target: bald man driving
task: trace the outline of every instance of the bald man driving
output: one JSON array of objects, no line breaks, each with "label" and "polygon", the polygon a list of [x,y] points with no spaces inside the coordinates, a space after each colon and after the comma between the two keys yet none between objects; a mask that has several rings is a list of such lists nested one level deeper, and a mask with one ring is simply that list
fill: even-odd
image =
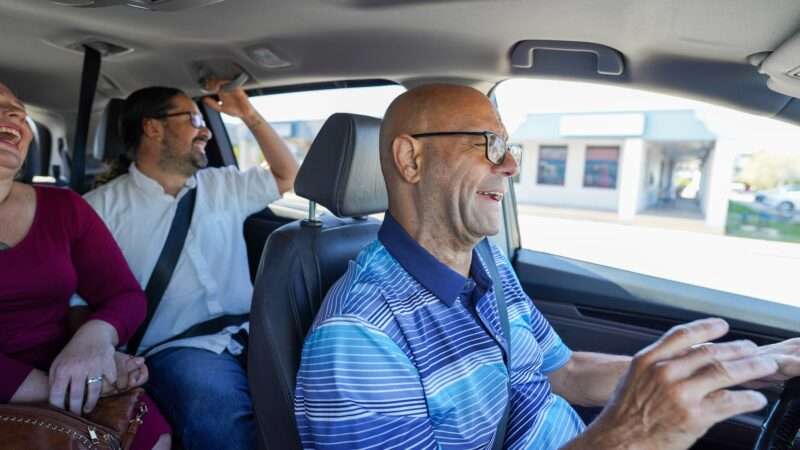
[{"label": "bald man driving", "polygon": [[[471,88],[452,85],[431,85],[415,88],[398,97],[387,111],[381,131],[380,154],[390,205],[377,240],[365,248],[329,293],[304,344],[294,403],[297,422],[304,448],[379,449],[558,449],[686,449],[718,421],[765,407],[766,397],[755,391],[726,389],[753,380],[772,382],[800,374],[796,340],[759,348],[749,342],[704,344],[725,334],[729,326],[720,319],[707,319],[675,327],[653,344],[632,357],[570,351],[522,289],[506,257],[485,239],[501,229],[501,200],[518,167],[515,149],[507,145],[508,134],[488,97]],[[587,428],[570,405],[606,406],[599,418]],[[493,278],[499,279],[503,296],[496,296]]]}]

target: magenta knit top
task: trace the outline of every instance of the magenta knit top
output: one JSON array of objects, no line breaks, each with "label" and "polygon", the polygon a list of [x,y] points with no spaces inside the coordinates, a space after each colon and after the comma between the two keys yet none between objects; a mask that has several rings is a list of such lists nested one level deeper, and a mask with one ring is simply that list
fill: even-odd
[{"label": "magenta knit top", "polygon": [[142,291],[108,229],[90,206],[78,195],[66,189],[35,186],[37,202],[34,220],[26,237],[11,249],[0,252],[0,403],[7,403],[34,367],[47,371],[54,358],[68,342],[67,319],[70,298],[75,292],[88,302],[93,311],[90,318],[106,321],[118,331],[120,345],[128,340],[145,318],[146,301]]}]

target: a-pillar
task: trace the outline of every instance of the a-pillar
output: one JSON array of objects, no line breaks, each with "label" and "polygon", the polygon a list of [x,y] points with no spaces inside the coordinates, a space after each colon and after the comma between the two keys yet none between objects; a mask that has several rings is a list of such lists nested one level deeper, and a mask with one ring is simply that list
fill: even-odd
[{"label": "a-pillar", "polygon": [[632,221],[638,211],[640,197],[643,185],[643,181],[646,158],[644,142],[642,139],[627,139],[624,144],[621,159],[621,165],[618,176],[619,185],[618,200],[618,217],[624,221]]},{"label": "a-pillar", "polygon": [[730,189],[734,174],[735,155],[739,146],[734,139],[722,139],[717,141],[705,162],[707,166],[703,172],[708,175],[707,188],[703,200],[703,208],[705,215],[705,226],[717,232],[723,232],[726,224]]}]

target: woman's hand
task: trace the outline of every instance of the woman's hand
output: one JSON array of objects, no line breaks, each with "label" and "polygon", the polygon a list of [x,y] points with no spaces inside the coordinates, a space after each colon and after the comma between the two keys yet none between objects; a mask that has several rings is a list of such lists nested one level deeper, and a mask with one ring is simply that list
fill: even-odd
[{"label": "woman's hand", "polygon": [[81,327],[54,360],[49,371],[49,403],[56,407],[69,410],[75,414],[79,414],[93,410],[101,394],[104,380],[114,386],[118,381],[114,347],[118,338],[115,328],[106,322],[98,320],[90,320]]},{"label": "woman's hand", "polygon": [[114,359],[117,370],[117,379],[116,383],[110,383],[104,379],[100,396],[104,397],[121,393],[133,388],[141,386],[145,384],[149,377],[149,372],[143,357],[137,357],[120,352],[115,352]]}]

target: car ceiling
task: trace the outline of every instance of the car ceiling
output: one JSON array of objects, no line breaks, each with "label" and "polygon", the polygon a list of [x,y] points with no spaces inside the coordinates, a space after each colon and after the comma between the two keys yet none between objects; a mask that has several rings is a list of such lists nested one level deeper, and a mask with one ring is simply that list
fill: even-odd
[{"label": "car ceiling", "polygon": [[[800,19],[800,3],[793,0],[748,1],[740,0],[687,0],[666,2],[659,0],[500,0],[484,1],[462,0],[415,1],[401,0],[233,0],[176,12],[152,12],[120,5],[98,8],[77,8],[57,5],[49,0],[4,0],[0,6],[0,79],[32,106],[69,113],[77,109],[83,55],[57,46],[93,35],[133,49],[132,53],[104,58],[97,105],[102,105],[108,97],[123,97],[139,87],[158,84],[180,87],[195,95],[201,92],[190,67],[199,60],[234,62],[256,78],[247,88],[290,85],[333,80],[383,78],[411,85],[434,79],[455,79],[485,87],[514,75],[598,80],[702,97],[750,111],[800,122],[800,108],[790,98],[766,89],[766,78],[747,62],[748,55],[773,50],[795,33]],[[609,46],[621,52],[627,65],[624,74],[617,78],[593,74],[570,56],[541,54],[531,71],[510,68],[509,53],[515,43],[529,38],[591,42]],[[288,68],[270,70],[256,65],[244,49],[263,44],[293,64]]]}]

